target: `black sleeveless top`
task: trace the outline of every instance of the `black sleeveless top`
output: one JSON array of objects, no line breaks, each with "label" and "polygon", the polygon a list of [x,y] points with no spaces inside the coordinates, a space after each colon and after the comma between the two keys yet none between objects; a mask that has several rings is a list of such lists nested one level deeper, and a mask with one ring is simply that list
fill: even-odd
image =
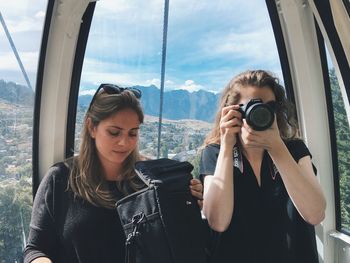
[{"label": "black sleeveless top", "polygon": [[[235,207],[231,222],[227,230],[222,233],[213,235],[220,235],[217,242],[212,262],[229,263],[314,263],[318,263],[318,258],[315,237],[314,227],[303,220],[297,211],[288,195],[282,180],[269,155],[265,150],[261,168],[261,185],[259,186],[251,166],[246,158],[241,154],[240,166],[236,163],[239,158],[235,158],[236,164],[234,170],[234,191]],[[220,146],[216,144],[210,144],[203,150],[200,165],[200,174],[202,179],[207,175],[213,175],[215,170],[217,158],[219,153]],[[312,156],[302,140],[293,140],[286,143],[287,147],[296,162],[304,156]]]}]

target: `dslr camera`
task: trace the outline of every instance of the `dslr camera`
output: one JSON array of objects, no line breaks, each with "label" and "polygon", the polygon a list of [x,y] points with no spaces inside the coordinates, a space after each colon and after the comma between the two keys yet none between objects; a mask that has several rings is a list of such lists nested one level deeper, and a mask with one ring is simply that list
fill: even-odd
[{"label": "dslr camera", "polygon": [[239,113],[240,111],[242,115],[243,116],[241,117],[246,119],[248,125],[257,131],[262,131],[268,129],[273,124],[275,116],[275,103],[276,102],[272,101],[265,103],[263,103],[261,99],[251,99],[248,103],[244,104],[240,104]]}]

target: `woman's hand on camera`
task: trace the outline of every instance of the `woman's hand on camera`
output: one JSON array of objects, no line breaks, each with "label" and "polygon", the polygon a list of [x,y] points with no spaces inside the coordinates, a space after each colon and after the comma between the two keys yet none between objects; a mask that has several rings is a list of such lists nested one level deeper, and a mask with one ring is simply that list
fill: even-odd
[{"label": "woman's hand on camera", "polygon": [[242,126],[241,113],[237,110],[239,109],[239,105],[231,105],[223,108],[221,112],[220,129],[221,139],[221,143],[225,143],[233,147],[236,143],[236,134],[240,132]]},{"label": "woman's hand on camera", "polygon": [[267,150],[270,151],[276,147],[280,145],[280,143],[283,143],[282,139],[281,139],[276,119],[276,117],[271,127],[263,131],[257,131],[253,129],[247,124],[246,120],[243,121],[243,125],[241,131],[241,137],[245,147],[254,148],[262,148]]}]

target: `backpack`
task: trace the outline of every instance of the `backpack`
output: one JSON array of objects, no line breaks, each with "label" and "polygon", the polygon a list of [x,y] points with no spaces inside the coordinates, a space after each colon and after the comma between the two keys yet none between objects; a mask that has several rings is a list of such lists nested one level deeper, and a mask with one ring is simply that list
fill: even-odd
[{"label": "backpack", "polygon": [[117,202],[116,208],[126,236],[126,256],[125,263],[204,263],[206,258],[205,247],[206,228],[202,219],[200,209],[195,198],[191,195],[189,187],[192,177],[191,173],[193,166],[188,162],[181,162],[165,158],[161,159],[137,162],[135,166],[137,174],[148,187],[127,196]]}]

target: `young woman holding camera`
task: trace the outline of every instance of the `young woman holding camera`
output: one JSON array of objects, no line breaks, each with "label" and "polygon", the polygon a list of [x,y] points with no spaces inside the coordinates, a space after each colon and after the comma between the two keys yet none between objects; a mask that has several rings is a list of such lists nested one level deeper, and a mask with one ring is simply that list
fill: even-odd
[{"label": "young woman holding camera", "polygon": [[[203,211],[212,229],[221,233],[211,262],[282,263],[311,263],[318,262],[318,258],[313,225],[317,225],[324,219],[326,202],[312,165],[310,152],[302,140],[297,138],[298,132],[292,105],[286,99],[284,89],[273,75],[263,70],[245,71],[233,78],[223,91],[214,127],[211,133],[207,136],[201,158],[200,173],[204,183],[204,198]],[[268,127],[258,125],[268,123]]]}]

